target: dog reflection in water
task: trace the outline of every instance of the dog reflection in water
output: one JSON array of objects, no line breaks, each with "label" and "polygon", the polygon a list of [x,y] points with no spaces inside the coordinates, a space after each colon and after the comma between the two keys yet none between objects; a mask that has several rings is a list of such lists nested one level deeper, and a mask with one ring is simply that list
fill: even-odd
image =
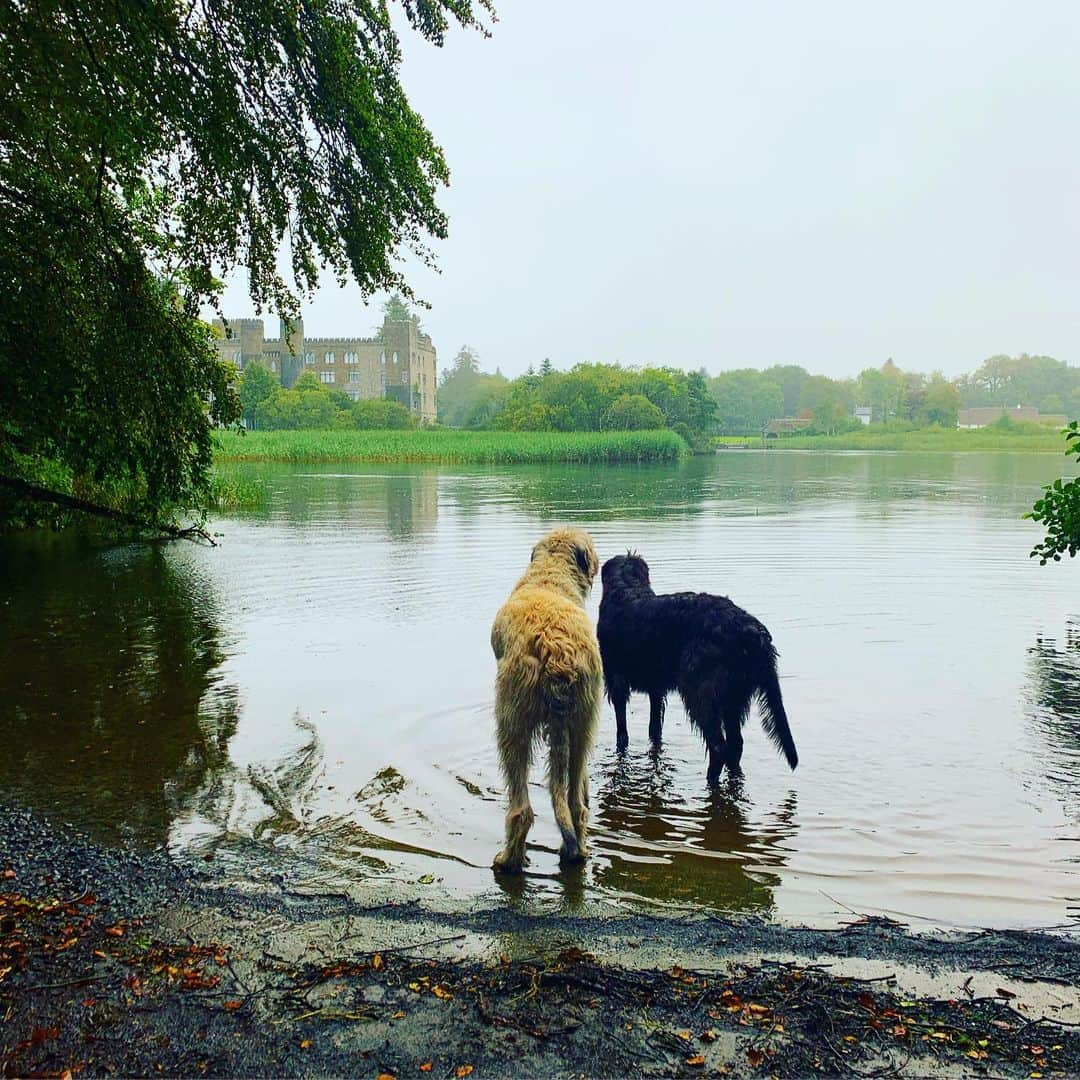
[{"label": "dog reflection in water", "polygon": [[603,672],[596,637],[583,603],[600,566],[590,537],[581,529],[564,528],[552,531],[534,546],[529,566],[495,617],[490,639],[497,662],[495,705],[498,754],[509,792],[505,846],[493,860],[496,870],[513,873],[524,868],[526,836],[534,820],[527,787],[534,745],[548,744],[548,785],[556,821],[562,837],[560,860],[571,864],[585,858],[588,809],[587,761],[596,728]]}]

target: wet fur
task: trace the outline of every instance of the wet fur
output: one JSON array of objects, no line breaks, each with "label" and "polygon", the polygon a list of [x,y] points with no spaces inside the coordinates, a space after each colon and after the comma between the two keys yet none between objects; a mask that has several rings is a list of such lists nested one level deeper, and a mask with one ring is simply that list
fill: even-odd
[{"label": "wet fur", "polygon": [[596,729],[601,694],[602,668],[596,636],[583,603],[600,566],[590,536],[580,529],[556,529],[535,544],[529,566],[495,617],[490,639],[497,662],[495,706],[498,751],[509,794],[505,847],[494,857],[495,869],[518,873],[525,862],[525,840],[534,819],[527,786],[534,745],[548,743],[548,784],[555,816],[562,836],[561,861],[576,862],[585,858],[588,809],[587,760]]},{"label": "wet fur", "polygon": [[648,566],[641,557],[631,554],[608,559],[602,570],[603,593],[598,629],[606,692],[616,711],[618,746],[627,744],[626,707],[632,690],[650,694],[650,739],[660,742],[666,695],[677,689],[690,719],[705,739],[709,758],[708,781],[716,784],[725,765],[733,775],[741,772],[742,728],[753,700],[757,698],[764,730],[794,770],[798,761],[777,678],[775,648],[766,626],[725,597],[689,592],[658,595],[651,588]]}]

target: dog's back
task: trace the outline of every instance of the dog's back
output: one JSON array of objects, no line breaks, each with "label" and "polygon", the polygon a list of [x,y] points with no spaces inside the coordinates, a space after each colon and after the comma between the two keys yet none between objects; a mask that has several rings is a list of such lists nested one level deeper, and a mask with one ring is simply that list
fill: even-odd
[{"label": "dog's back", "polygon": [[497,694],[513,704],[516,726],[527,729],[531,737],[536,737],[552,724],[559,724],[578,707],[579,702],[598,698],[602,672],[599,654],[591,624],[583,608],[558,592],[528,583],[521,583],[497,612],[490,641],[498,663],[496,679]]}]

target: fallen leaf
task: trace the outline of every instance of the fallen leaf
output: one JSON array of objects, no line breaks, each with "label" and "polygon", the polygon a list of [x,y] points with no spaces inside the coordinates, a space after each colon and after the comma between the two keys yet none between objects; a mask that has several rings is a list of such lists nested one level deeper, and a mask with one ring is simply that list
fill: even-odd
[{"label": "fallen leaf", "polygon": [[860,1007],[872,1012],[875,1011],[875,1003],[872,995],[866,992],[862,992],[858,997],[857,1001]]},{"label": "fallen leaf", "polygon": [[996,990],[997,995],[1005,999],[1013,999],[1017,996],[1015,993],[999,986]]},{"label": "fallen leaf", "polygon": [[373,970],[378,971],[384,967],[384,961],[382,955],[378,953],[375,953],[372,959],[372,966]]},{"label": "fallen leaf", "polygon": [[460,1080],[470,1075],[474,1070],[474,1066],[470,1064],[465,1064],[458,1066],[455,1070],[455,1077]]},{"label": "fallen leaf", "polygon": [[306,1049],[310,1048],[312,1044],[312,1040],[309,1038],[305,1038],[300,1041],[299,1045],[301,1049]]},{"label": "fallen leaf", "polygon": [[714,1042],[717,1038],[717,1033],[715,1029],[708,1029],[703,1031],[699,1037],[704,1041],[709,1042]]},{"label": "fallen leaf", "polygon": [[679,1038],[685,1041],[689,1041],[691,1038],[691,1032],[688,1030],[680,1030],[675,1033]]},{"label": "fallen leaf", "polygon": [[16,878],[16,872],[11,868],[6,868],[1,875],[4,880],[8,880]]},{"label": "fallen leaf", "polygon": [[452,999],[453,994],[440,985],[437,984],[432,987],[432,991],[436,997],[442,1000],[447,1000]]},{"label": "fallen leaf", "polygon": [[896,1024],[891,1029],[893,1035],[901,1038],[907,1035],[907,1029],[904,1025]]},{"label": "fallen leaf", "polygon": [[1042,1056],[1045,1052],[1045,1048],[1039,1045],[1031,1045],[1030,1048],[1030,1053],[1034,1056]]},{"label": "fallen leaf", "polygon": [[968,1050],[966,1056],[974,1060],[982,1060],[988,1057],[987,1051],[974,1048]]},{"label": "fallen leaf", "polygon": [[124,927],[120,924],[116,924],[116,925],[105,928],[104,933],[109,936],[119,937],[124,935]]},{"label": "fallen leaf", "polygon": [[689,1066],[698,1067],[705,1065],[705,1059],[703,1055],[699,1054],[687,1058],[685,1063]]},{"label": "fallen leaf", "polygon": [[224,1002],[222,1007],[227,1010],[236,1010],[242,1008],[243,1002],[239,1000],[231,1000]]},{"label": "fallen leaf", "polygon": [[500,964],[504,966],[508,966],[510,962],[510,959],[508,955],[502,952],[499,957]]},{"label": "fallen leaf", "polygon": [[843,1041],[850,1043],[857,1043],[857,1038],[853,1035],[847,1035],[843,1036]]},{"label": "fallen leaf", "polygon": [[418,878],[418,883],[423,884],[432,884],[435,879],[434,875],[430,873],[426,873]]},{"label": "fallen leaf", "polygon": [[377,1079],[378,1080],[397,1080],[393,1074],[385,1073],[379,1073]]},{"label": "fallen leaf", "polygon": [[399,1010],[391,1015],[391,1019],[401,1019],[406,1017],[405,1011]]},{"label": "fallen leaf", "polygon": [[425,1073],[431,1071],[433,1067],[433,1062],[427,1061],[419,1065],[420,1071]]},{"label": "fallen leaf", "polygon": [[757,1068],[763,1063],[765,1056],[761,1050],[754,1048],[750,1048],[747,1052],[747,1060],[749,1065],[753,1068]]},{"label": "fallen leaf", "polygon": [[421,989],[421,983],[413,981],[408,984],[408,989],[414,992],[420,993]]}]

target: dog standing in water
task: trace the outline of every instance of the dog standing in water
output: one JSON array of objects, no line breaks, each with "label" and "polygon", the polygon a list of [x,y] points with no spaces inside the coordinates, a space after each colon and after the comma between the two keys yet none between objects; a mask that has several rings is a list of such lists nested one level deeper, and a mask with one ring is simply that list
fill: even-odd
[{"label": "dog standing in water", "polygon": [[494,858],[495,869],[518,873],[524,865],[526,836],[534,820],[527,787],[533,748],[539,741],[548,743],[548,784],[556,820],[562,836],[560,861],[577,862],[585,858],[588,808],[587,760],[595,732],[601,695],[602,667],[596,636],[583,604],[600,565],[590,537],[580,529],[554,529],[534,546],[529,566],[495,617],[490,639],[497,662],[495,707],[498,753],[508,788],[505,847]]},{"label": "dog standing in water", "polygon": [[655,744],[660,741],[666,695],[676,689],[683,700],[690,721],[702,734],[709,754],[708,782],[715,785],[725,764],[733,775],[741,772],[742,730],[753,698],[758,698],[763,728],[794,770],[798,761],[777,678],[775,647],[766,626],[725,597],[686,592],[658,596],[651,587],[647,563],[634,553],[609,559],[602,570],[603,593],[598,629],[606,690],[616,712],[618,746],[627,745],[626,708],[631,690],[650,694],[650,737]]}]

